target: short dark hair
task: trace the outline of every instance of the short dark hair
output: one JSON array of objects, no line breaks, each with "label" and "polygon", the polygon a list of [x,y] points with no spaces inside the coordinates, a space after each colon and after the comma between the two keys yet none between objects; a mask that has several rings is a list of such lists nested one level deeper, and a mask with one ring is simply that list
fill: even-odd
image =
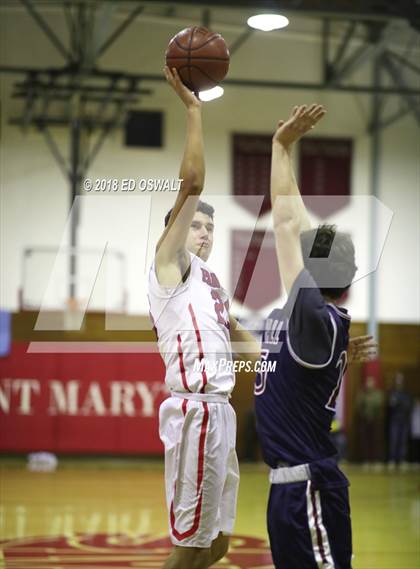
[{"label": "short dark hair", "polygon": [[[213,207],[209,204],[202,201],[199,201],[197,205],[196,211],[198,211],[207,215],[213,220],[214,212],[215,211]],[[173,210],[173,208],[171,208],[164,218],[164,223],[165,227],[167,226],[169,222],[170,216]]]},{"label": "short dark hair", "polygon": [[[319,287],[321,294],[335,300],[340,298],[345,292],[349,288],[357,268],[355,261],[355,247],[349,234],[338,232],[336,226],[324,224],[315,229],[302,232],[300,237],[303,257],[305,267],[310,273]],[[325,264],[314,260],[322,258],[326,259]],[[329,282],[336,286],[328,286]]]}]

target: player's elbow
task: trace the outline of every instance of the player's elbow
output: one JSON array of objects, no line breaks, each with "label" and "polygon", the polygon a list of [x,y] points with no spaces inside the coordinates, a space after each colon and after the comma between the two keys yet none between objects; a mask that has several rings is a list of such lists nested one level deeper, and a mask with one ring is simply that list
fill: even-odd
[{"label": "player's elbow", "polygon": [[300,227],[300,221],[294,197],[288,196],[278,196],[273,204],[272,210],[274,230],[285,231],[285,230],[299,233]]},{"label": "player's elbow", "polygon": [[204,182],[204,174],[197,169],[193,169],[188,172],[188,174],[184,175],[181,187],[183,191],[188,193],[190,195],[198,195],[202,193]]},{"label": "player's elbow", "polygon": [[277,214],[273,215],[273,225],[275,233],[278,234],[299,235],[300,231],[300,221],[298,217],[293,214],[293,212],[287,210],[283,210]]}]

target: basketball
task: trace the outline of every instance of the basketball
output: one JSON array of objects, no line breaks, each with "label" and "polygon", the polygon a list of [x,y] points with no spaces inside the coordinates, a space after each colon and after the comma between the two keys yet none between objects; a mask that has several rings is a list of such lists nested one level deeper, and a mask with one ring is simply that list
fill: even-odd
[{"label": "basketball", "polygon": [[190,89],[195,92],[212,88],[219,84],[227,74],[230,57],[228,48],[222,36],[203,27],[190,27],[181,31],[170,40],[166,53],[166,65],[171,69],[176,68],[183,83]]}]

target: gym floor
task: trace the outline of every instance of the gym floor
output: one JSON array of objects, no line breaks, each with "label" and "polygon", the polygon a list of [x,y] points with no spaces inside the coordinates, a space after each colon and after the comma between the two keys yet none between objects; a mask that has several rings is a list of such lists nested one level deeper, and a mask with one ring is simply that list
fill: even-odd
[{"label": "gym floor", "polygon": [[[56,473],[29,473],[23,459],[4,458],[0,461],[1,567],[43,569],[134,567],[148,569],[161,567],[169,549],[163,488],[163,467],[160,461],[94,459],[61,459]],[[346,466],[344,470],[350,479],[354,542],[354,569],[417,569],[420,565],[420,479],[418,471],[398,472],[367,472],[356,466]],[[219,565],[225,569],[268,569],[272,567],[266,544],[265,512],[268,489],[267,470],[263,464],[242,464],[237,524],[230,554]]]}]

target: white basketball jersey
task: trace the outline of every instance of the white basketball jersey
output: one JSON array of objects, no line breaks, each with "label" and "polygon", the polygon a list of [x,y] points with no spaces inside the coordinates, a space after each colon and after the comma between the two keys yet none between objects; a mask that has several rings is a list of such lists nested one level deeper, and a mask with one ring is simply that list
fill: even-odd
[{"label": "white basketball jersey", "polygon": [[149,276],[149,299],[151,316],[157,333],[159,350],[166,366],[165,382],[171,391],[181,392],[230,394],[234,386],[235,378],[233,370],[229,326],[229,301],[226,291],[221,287],[217,277],[203,260],[190,253],[191,261],[190,273],[186,281],[174,288],[166,287],[159,284],[153,262]]}]

